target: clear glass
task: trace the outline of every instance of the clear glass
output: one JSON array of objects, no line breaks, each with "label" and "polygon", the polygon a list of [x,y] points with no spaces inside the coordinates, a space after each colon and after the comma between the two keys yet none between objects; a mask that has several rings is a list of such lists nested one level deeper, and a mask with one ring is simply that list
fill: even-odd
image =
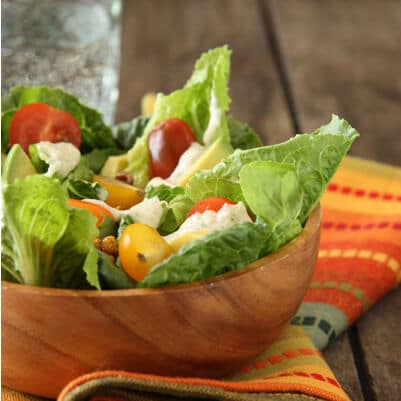
[{"label": "clear glass", "polygon": [[106,122],[112,123],[118,94],[118,78],[120,59],[120,27],[119,20],[122,0],[3,0],[1,4],[2,10],[2,28],[1,32],[2,44],[2,93],[8,92],[13,86],[26,85],[45,85],[61,87],[75,95],[84,103],[103,113]]}]

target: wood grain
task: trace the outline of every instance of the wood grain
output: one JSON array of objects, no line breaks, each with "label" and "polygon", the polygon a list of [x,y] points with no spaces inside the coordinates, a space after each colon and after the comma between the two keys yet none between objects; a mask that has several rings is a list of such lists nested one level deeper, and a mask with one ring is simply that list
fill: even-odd
[{"label": "wood grain", "polygon": [[389,401],[401,399],[401,287],[388,294],[382,301],[377,304],[357,323],[357,327],[364,358],[368,372],[370,382],[377,400]]},{"label": "wood grain", "polygon": [[301,235],[279,250],[239,271],[230,273],[205,282],[161,289],[141,289],[106,291],[83,291],[40,288],[2,282],[2,383],[8,387],[42,396],[55,397],[68,382],[82,374],[98,370],[114,369],[148,373],[200,377],[216,377],[228,374],[266,349],[278,336],[296,312],[309,286],[317,256],[319,242],[320,212],[319,206],[312,213]]},{"label": "wood grain", "polygon": [[401,126],[401,8],[399,0],[388,0],[384,1],[366,0],[349,1],[345,0],[330,0],[323,3],[315,0],[306,0],[264,1],[269,5],[274,19],[281,51],[291,88],[296,111],[302,129],[307,131],[315,128],[330,118],[330,113],[337,113],[351,122],[360,132],[362,136],[353,146],[351,154],[389,163],[401,165],[401,142],[400,138]]},{"label": "wood grain", "polygon": [[331,343],[327,349],[323,353],[325,359],[334,373],[336,377],[342,385],[344,389],[353,401],[363,401],[364,399],[362,394],[357,372],[354,362],[351,346],[346,332]]},{"label": "wood grain", "polygon": [[253,0],[248,0],[245,7],[243,0],[172,0],[166,1],[150,0],[124,1],[120,95],[117,120],[127,120],[138,114],[140,101],[143,94],[149,91],[161,91],[166,93],[183,86],[191,73],[194,63],[201,53],[208,49],[227,43],[233,51],[230,85],[230,92],[232,99],[231,111],[234,116],[248,123],[263,137],[265,142],[275,143],[287,139],[292,133],[291,123],[269,46],[265,38],[265,34],[257,2]]}]

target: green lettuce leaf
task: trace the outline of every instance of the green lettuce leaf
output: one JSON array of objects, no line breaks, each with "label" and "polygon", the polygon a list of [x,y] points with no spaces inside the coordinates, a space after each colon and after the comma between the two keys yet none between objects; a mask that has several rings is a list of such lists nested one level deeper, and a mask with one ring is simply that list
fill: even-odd
[{"label": "green lettuce leaf", "polygon": [[298,218],[302,209],[303,194],[294,165],[269,161],[256,161],[243,166],[239,172],[240,184],[246,203],[255,215],[262,220],[271,228],[272,234],[268,239],[264,248],[263,255],[274,251],[292,239],[300,233],[302,229],[302,225]]},{"label": "green lettuce leaf", "polygon": [[249,149],[262,146],[263,144],[260,138],[254,130],[246,124],[242,122],[236,120],[232,117],[228,116],[227,120],[231,143],[232,147],[235,149]]},{"label": "green lettuce leaf", "polygon": [[198,172],[190,179],[185,188],[187,196],[195,203],[196,203],[203,199],[210,197],[222,197],[230,200],[234,202],[244,201],[244,200],[239,182],[235,182],[228,178],[223,178],[209,172],[211,170],[202,170]]},{"label": "green lettuce leaf", "polygon": [[[237,183],[239,173],[242,167],[254,161],[261,160],[267,160],[294,165],[299,180],[299,184],[303,194],[303,201],[299,219],[302,224],[318,202],[327,184],[359,133],[344,120],[333,114],[332,121],[310,134],[299,134],[284,143],[246,150],[237,150],[213,168],[194,175],[186,185],[191,188],[191,193],[196,193],[198,186],[202,190],[205,180],[212,189],[221,180]],[[224,197],[224,192],[219,195]]]},{"label": "green lettuce leaf", "polygon": [[183,222],[194,203],[189,197],[185,195],[185,190],[181,187],[171,187],[163,184],[158,186],[148,188],[146,194],[146,198],[157,197],[162,201],[166,201],[166,211],[160,225],[159,224],[158,230],[163,236],[171,233],[177,229]]},{"label": "green lettuce leaf", "polygon": [[98,230],[94,218],[87,210],[72,208],[69,212],[69,223],[63,235],[57,242],[54,247],[51,265],[51,272],[52,276],[49,279],[52,286],[63,288],[80,288],[85,287],[87,282],[95,288],[100,289],[98,278],[97,254],[92,240],[98,235]]},{"label": "green lettuce leaf", "polygon": [[45,103],[51,106],[68,112],[74,116],[78,123],[81,129],[82,141],[80,148],[81,152],[86,153],[97,148],[115,148],[116,146],[113,139],[111,130],[103,121],[102,115],[96,111],[80,103],[77,98],[67,93],[59,88],[52,88],[44,86],[37,86],[33,87],[16,87],[12,89],[10,93],[2,97],[2,147],[3,151],[7,150],[9,146],[9,127],[11,119],[15,112],[21,107],[30,103]]},{"label": "green lettuce leaf", "polygon": [[120,289],[126,289],[133,288],[136,286],[134,281],[128,276],[122,268],[114,264],[110,259],[109,255],[106,254],[98,250],[99,266],[99,279],[101,288],[105,290]]},{"label": "green lettuce leaf", "polygon": [[67,191],[70,198],[77,199],[96,199],[105,200],[107,197],[107,191],[101,187],[98,183],[88,182],[90,181],[81,180],[67,179],[63,184],[63,186]]},{"label": "green lettuce leaf", "polygon": [[244,165],[239,172],[239,182],[246,202],[254,214],[259,217],[274,230],[276,226],[280,225],[283,221],[297,219],[301,211],[303,199],[303,193],[296,172],[294,165],[269,161],[257,161]]},{"label": "green lettuce leaf", "polygon": [[204,53],[197,62],[193,73],[183,89],[177,90],[168,95],[158,94],[155,105],[154,112],[143,134],[136,142],[134,146],[128,153],[128,166],[127,171],[133,175],[134,181],[138,186],[145,187],[149,179],[148,163],[149,159],[147,142],[150,131],[165,120],[173,117],[182,119],[192,128],[199,142],[203,142],[203,135],[207,129],[213,113],[214,129],[210,131],[208,144],[223,136],[229,144],[229,134],[225,112],[229,109],[230,100],[228,93],[228,84],[230,64],[230,51],[226,45]]},{"label": "green lettuce leaf", "polygon": [[21,180],[17,180],[12,184],[5,187],[3,193],[3,203],[5,224],[13,241],[14,267],[25,284],[44,286],[51,286],[53,282],[52,260],[55,246],[66,230],[69,222],[69,214],[66,207],[66,198],[60,184],[57,180],[48,178],[41,175],[33,175]]},{"label": "green lettuce leaf", "polygon": [[84,160],[89,169],[95,173],[98,174],[102,168],[106,161],[108,157],[114,155],[118,155],[122,153],[119,149],[112,147],[113,148],[95,149],[88,153],[80,156],[82,160]]},{"label": "green lettuce leaf", "polygon": [[113,219],[105,215],[104,214],[102,222],[98,225],[99,234],[98,235],[99,238],[103,238],[107,236],[112,235],[114,236],[118,228],[118,223]]},{"label": "green lettuce leaf", "polygon": [[41,175],[33,175],[22,179],[18,179],[12,184],[5,186],[3,193],[4,219],[3,233],[2,268],[17,281],[25,284],[50,287],[75,288],[86,288],[90,286],[100,289],[97,256],[92,240],[98,235],[96,220],[89,211],[68,207],[66,194],[59,180]]},{"label": "green lettuce leaf", "polygon": [[118,146],[122,149],[127,151],[132,148],[138,138],[139,138],[144,134],[145,130],[150,118],[146,116],[140,116],[135,118],[130,121],[124,122],[114,126],[112,130],[113,136]]},{"label": "green lettuce leaf", "polygon": [[142,281],[138,282],[138,287],[155,287],[185,283],[190,283],[194,281],[207,279],[226,272],[241,268],[258,258],[262,249],[264,248],[266,240],[271,234],[270,230],[265,224],[246,223],[235,225],[227,229],[209,234],[201,239],[191,242],[180,249],[178,253],[174,254],[167,259],[152,268]]}]

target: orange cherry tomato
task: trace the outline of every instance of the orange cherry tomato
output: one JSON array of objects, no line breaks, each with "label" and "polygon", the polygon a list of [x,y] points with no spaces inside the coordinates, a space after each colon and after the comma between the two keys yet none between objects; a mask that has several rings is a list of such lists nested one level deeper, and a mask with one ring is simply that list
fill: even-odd
[{"label": "orange cherry tomato", "polygon": [[196,139],[191,127],[183,120],[176,118],[172,118],[165,121],[150,132],[148,140],[149,153],[150,157],[150,168],[151,176],[165,178],[169,177],[177,165],[180,157],[190,146]]},{"label": "orange cherry tomato", "polygon": [[28,148],[30,144],[34,144],[42,141],[59,142],[70,142],[79,149],[81,142],[81,133],[79,125],[75,118],[69,113],[52,107],[43,103],[30,103],[20,108],[13,116],[10,123],[9,138],[10,146],[19,143],[26,153],[28,153]]},{"label": "orange cherry tomato", "polygon": [[142,280],[153,266],[168,257],[173,251],[170,246],[157,231],[157,230],[145,224],[135,223],[127,226],[122,233],[119,242],[119,257],[122,266],[129,276],[138,281]]},{"label": "orange cherry tomato", "polygon": [[85,202],[80,200],[69,198],[68,203],[70,206],[82,209],[85,209],[91,212],[92,215],[97,218],[96,226],[97,225],[98,226],[102,223],[104,215],[105,216],[107,216],[114,220],[112,213],[106,209],[99,205],[88,202]]},{"label": "orange cherry tomato", "polygon": [[144,199],[144,191],[134,186],[127,184],[119,180],[108,177],[98,176],[94,176],[93,181],[97,183],[102,187],[108,191],[108,196],[105,202],[112,207],[124,210],[127,209],[140,202]]},{"label": "orange cherry tomato", "polygon": [[214,211],[216,212],[220,210],[224,205],[225,204],[233,205],[236,203],[224,198],[218,197],[210,197],[202,200],[195,204],[189,212],[188,211],[187,217],[189,217],[194,214],[197,213],[202,213],[208,210]]}]

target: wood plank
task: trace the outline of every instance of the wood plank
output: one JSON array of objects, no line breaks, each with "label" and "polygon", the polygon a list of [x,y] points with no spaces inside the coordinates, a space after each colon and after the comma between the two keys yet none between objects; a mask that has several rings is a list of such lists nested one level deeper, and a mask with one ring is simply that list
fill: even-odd
[{"label": "wood plank", "polygon": [[339,382],[341,383],[344,389],[353,401],[363,401],[363,397],[356,368],[355,366],[351,347],[347,333],[343,333],[340,337],[330,344],[328,348],[323,353],[325,359],[334,373]]},{"label": "wood plank", "polygon": [[401,396],[401,315],[401,288],[399,287],[382,300],[357,323],[359,338],[363,354],[367,367],[369,379],[372,384],[376,399],[380,401],[400,400]]},{"label": "wood plank", "polygon": [[245,7],[242,0],[171,0],[167,1],[151,0],[126,0],[124,4],[122,27],[122,60],[120,86],[120,97],[117,115],[117,120],[127,120],[139,113],[140,98],[146,91],[157,91],[168,92],[183,86],[192,71],[194,62],[204,50],[227,43],[233,49],[230,92],[232,99],[231,111],[235,117],[247,122],[268,142],[272,143],[286,140],[292,133],[292,127],[277,73],[265,35],[264,29],[256,0],[248,0]]},{"label": "wood plank", "polygon": [[401,164],[401,142],[400,138],[401,126],[401,23],[401,9],[399,0],[388,0],[379,2],[374,0],[330,0],[323,3],[315,0],[290,0],[284,1],[264,0],[270,7],[274,19],[299,121],[303,130],[313,129],[330,118],[330,113],[337,113],[347,119],[361,132],[362,136],[352,148],[352,154],[394,164]]}]

